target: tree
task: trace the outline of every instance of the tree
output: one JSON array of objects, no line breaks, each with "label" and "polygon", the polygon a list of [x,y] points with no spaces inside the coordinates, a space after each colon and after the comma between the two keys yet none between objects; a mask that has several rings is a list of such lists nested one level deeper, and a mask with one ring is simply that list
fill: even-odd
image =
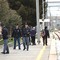
[{"label": "tree", "polygon": [[20,15],[19,16],[15,10],[11,10],[9,7],[9,5],[7,1],[8,0],[0,0],[0,22],[2,22],[2,24],[6,26],[6,28],[7,26],[10,32],[11,28],[13,28],[13,26],[16,26],[14,25],[19,24],[21,27],[22,21],[22,19]]},{"label": "tree", "polygon": [[[26,22],[27,21],[29,23],[34,26],[36,25],[36,0],[8,0],[9,5],[11,9],[16,10],[18,13],[22,18],[22,23]],[[42,0],[39,0],[40,4],[40,18],[42,18]],[[19,4],[17,4],[18,1]],[[17,7],[17,8],[16,9],[16,7]],[[45,6],[45,8],[46,8],[46,7]],[[45,12],[46,14],[46,11]]]}]

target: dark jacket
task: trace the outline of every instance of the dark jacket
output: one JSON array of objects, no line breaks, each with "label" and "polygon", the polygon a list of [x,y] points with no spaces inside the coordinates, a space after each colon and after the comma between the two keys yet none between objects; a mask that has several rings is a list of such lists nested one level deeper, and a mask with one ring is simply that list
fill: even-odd
[{"label": "dark jacket", "polygon": [[31,36],[35,36],[36,32],[35,30],[31,30],[30,33]]},{"label": "dark jacket", "polygon": [[50,31],[46,29],[44,30],[45,32],[45,36],[43,37],[50,37],[49,32]]},{"label": "dark jacket", "polygon": [[2,31],[2,35],[3,39],[8,39],[8,30],[5,26]]},{"label": "dark jacket", "polygon": [[12,37],[16,38],[20,38],[21,37],[21,33],[20,29],[14,29],[12,33]]},{"label": "dark jacket", "polygon": [[30,29],[28,28],[22,28],[22,37],[29,37],[30,35]]}]

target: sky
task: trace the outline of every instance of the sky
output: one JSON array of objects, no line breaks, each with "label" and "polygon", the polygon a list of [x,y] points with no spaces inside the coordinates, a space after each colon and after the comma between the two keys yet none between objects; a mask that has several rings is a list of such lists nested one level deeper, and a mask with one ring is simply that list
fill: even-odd
[{"label": "sky", "polygon": [[[60,3],[48,3],[48,6],[51,6],[47,8],[48,9],[48,12],[47,12],[48,16],[50,16],[50,12],[52,16],[60,16]],[[49,2],[58,2],[59,1],[60,2],[60,0],[45,0]],[[56,7],[56,6],[59,6],[59,7]],[[51,7],[52,5],[53,7]],[[55,6],[55,7],[54,7]]]}]

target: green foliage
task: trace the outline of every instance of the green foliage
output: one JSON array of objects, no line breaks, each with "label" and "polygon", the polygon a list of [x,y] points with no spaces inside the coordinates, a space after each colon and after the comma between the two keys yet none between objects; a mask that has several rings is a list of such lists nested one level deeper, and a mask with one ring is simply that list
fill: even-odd
[{"label": "green foliage", "polygon": [[[9,4],[9,6],[13,6],[11,7],[9,7],[17,11],[20,16],[21,14],[23,25],[26,21],[27,22],[32,25],[36,25],[36,10],[35,6],[36,8],[35,1],[36,0],[14,0],[12,1],[13,0],[8,0]],[[22,5],[19,6],[19,8],[16,4],[17,1]],[[18,7],[18,8],[19,9],[15,9],[15,7]],[[34,23],[33,21],[34,19]],[[13,5],[13,4],[14,4],[15,5]]]},{"label": "green foliage", "polygon": [[[23,23],[27,22],[30,23],[30,24],[35,26],[36,24],[36,0],[8,0],[9,5],[11,9],[16,10],[21,17],[22,17],[22,21]],[[39,0],[40,5],[39,3],[40,7],[40,18],[42,18],[42,0]],[[45,10],[45,17],[46,15],[46,9]],[[45,8],[47,8],[46,6],[46,2],[45,4]],[[44,1],[45,1],[46,0],[44,0]]]},{"label": "green foliage", "polygon": [[14,10],[18,10],[20,7],[21,3],[17,0],[8,0],[9,6],[11,8]]},{"label": "green foliage", "polygon": [[7,1],[8,0],[1,0],[0,3],[0,20],[3,24],[4,25],[8,27],[10,26],[14,26],[18,23],[20,26],[22,22],[22,19],[17,13],[15,10],[11,10],[9,7],[9,5]]},{"label": "green foliage", "polygon": [[[21,20],[22,20],[22,22],[24,24],[25,22],[28,22],[31,25],[35,26],[36,25],[36,0],[0,0],[0,21],[2,21],[2,22],[4,25],[9,26],[9,25],[16,25],[17,23],[21,25]],[[39,5],[40,5],[40,18],[42,18],[42,0],[39,0],[39,3],[40,3]],[[47,3],[45,3],[44,7],[47,8]],[[45,16],[46,16],[46,11],[47,11],[47,9],[45,9]],[[13,9],[12,11],[11,9]],[[7,2],[8,1],[8,3]],[[10,8],[12,8],[10,9]],[[17,14],[17,13],[19,13]],[[20,17],[20,16],[22,16]],[[9,3],[9,4],[8,4]],[[9,7],[10,7],[10,8]],[[8,16],[8,17],[7,17]],[[22,18],[21,18],[22,17]]]},{"label": "green foliage", "polygon": [[9,32],[10,34],[12,29],[16,24],[19,24],[21,27],[22,21],[22,19],[20,15],[18,15],[16,11],[9,8],[9,4],[8,4],[7,0],[0,0],[0,22],[2,22],[2,24],[6,26],[7,28],[8,26]]}]

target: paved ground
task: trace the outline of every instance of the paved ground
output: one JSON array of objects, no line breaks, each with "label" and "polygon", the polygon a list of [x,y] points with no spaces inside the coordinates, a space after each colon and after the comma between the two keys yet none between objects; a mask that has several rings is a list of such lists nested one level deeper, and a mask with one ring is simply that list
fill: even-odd
[{"label": "paved ground", "polygon": [[19,59],[24,60],[35,60],[38,54],[42,47],[42,46],[37,45],[35,46],[30,46],[30,50],[28,51],[19,50],[17,49],[18,50],[13,50],[11,46],[10,50],[10,54],[5,55],[1,54],[0,55],[0,59],[3,60],[21,60]]},{"label": "paved ground", "polygon": [[[56,46],[57,56],[57,60],[60,60],[60,41],[57,37],[56,42]],[[59,35],[60,37],[60,33],[59,32],[55,32]]]},{"label": "paved ground", "polygon": [[[30,45],[30,48],[29,51],[26,51],[27,50],[23,51],[23,45],[21,45],[21,50],[18,50],[18,46],[16,50],[13,50],[13,47],[11,46],[11,47],[9,47],[9,50],[10,50],[10,54],[6,54],[6,55],[0,53],[0,58],[1,60],[56,60],[59,59],[60,56],[60,45],[59,44],[60,44],[59,40],[55,40],[58,39],[57,36],[54,33],[51,33],[51,38],[48,39],[48,46],[43,46],[42,39],[40,39],[41,40],[41,43],[39,45],[37,44],[38,45],[32,46]],[[2,51],[2,48],[0,48],[0,51]],[[54,35],[54,39],[53,39],[53,35]],[[59,53],[57,52],[58,49]],[[59,56],[58,59],[57,56]],[[37,42],[37,39],[36,39]],[[58,47],[59,46],[59,48]],[[59,43],[59,44],[58,43]],[[58,54],[57,53],[58,53]]]},{"label": "paved ground", "polygon": [[[13,50],[13,49],[11,46],[9,50],[10,50],[10,54],[4,55],[0,53],[0,59],[3,60],[21,60],[19,59],[24,60],[36,60],[37,57],[39,53],[43,46],[42,45],[30,46],[30,47],[29,51],[25,51],[27,50],[23,51],[23,46],[21,44],[22,49],[21,47],[21,50],[18,50],[18,46],[16,50]],[[3,50],[1,49],[0,49],[1,52]]]}]

